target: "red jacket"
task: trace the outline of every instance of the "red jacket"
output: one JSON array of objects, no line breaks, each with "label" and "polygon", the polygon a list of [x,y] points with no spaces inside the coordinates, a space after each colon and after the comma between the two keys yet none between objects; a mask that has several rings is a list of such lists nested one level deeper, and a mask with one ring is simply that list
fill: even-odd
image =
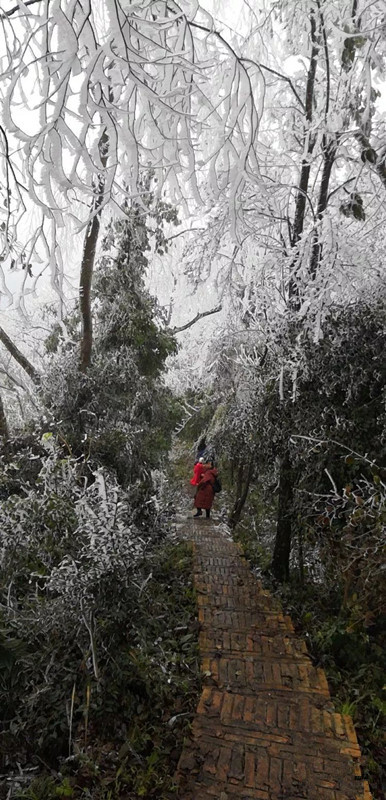
[{"label": "red jacket", "polygon": [[204,471],[204,464],[199,462],[197,462],[194,466],[194,475],[190,482],[193,486],[197,486],[199,483],[202,475]]},{"label": "red jacket", "polygon": [[204,467],[204,473],[198,485],[197,491],[194,500],[194,507],[209,510],[213,504],[214,494],[213,484],[218,473],[217,468]]}]

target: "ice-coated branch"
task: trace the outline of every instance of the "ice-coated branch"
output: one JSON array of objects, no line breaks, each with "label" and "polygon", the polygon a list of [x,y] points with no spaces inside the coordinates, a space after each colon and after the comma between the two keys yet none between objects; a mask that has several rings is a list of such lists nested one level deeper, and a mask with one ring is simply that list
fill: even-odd
[{"label": "ice-coated branch", "polygon": [[[18,11],[22,10],[19,3],[17,5],[7,11],[2,11],[0,15],[1,16],[5,17],[9,17],[16,13]],[[24,6],[28,7],[36,4],[42,2],[42,0],[23,0],[23,6]]]},{"label": "ice-coated branch", "polygon": [[7,350],[28,375],[35,384],[39,384],[40,380],[40,376],[38,372],[28,359],[24,356],[2,327],[0,327],[0,340]]},{"label": "ice-coated branch", "polygon": [[249,63],[259,67],[259,69],[266,71],[276,76],[281,80],[287,82],[300,106],[304,110],[305,108],[304,103],[296,89],[291,79],[287,76],[272,68],[261,62],[256,63],[250,59],[243,58],[240,60],[244,63]]},{"label": "ice-coated branch", "polygon": [[366,454],[360,453],[354,450],[350,447],[334,439],[320,439],[309,435],[291,434],[291,440],[299,439],[313,443],[314,446],[319,446],[333,444],[337,446],[346,452],[355,457],[368,464],[372,467],[376,467],[377,469],[382,470],[383,468],[378,465],[375,461],[368,458]]},{"label": "ice-coated branch", "polygon": [[[12,8],[2,17],[2,33],[5,45],[0,86],[3,102],[3,131],[10,148],[1,155],[19,181],[18,206],[13,202],[9,214],[10,241],[16,263],[25,244],[16,241],[25,235],[25,213],[34,205],[39,234],[28,256],[41,262],[42,254],[51,270],[58,267],[51,254],[57,250],[59,229],[71,218],[82,229],[95,217],[94,192],[95,183],[103,180],[103,204],[119,211],[127,199],[138,197],[141,173],[150,167],[155,171],[159,193],[167,182],[170,200],[190,207],[202,203],[200,173],[215,195],[228,192],[230,207],[235,209],[247,175],[258,177],[259,167],[256,152],[263,89],[260,75],[250,70],[223,35],[215,30],[212,18],[196,3],[106,2],[94,4],[65,0],[55,5],[48,0],[28,1]],[[110,155],[103,165],[97,145],[104,130],[110,140]],[[25,185],[27,209],[23,211],[19,189]],[[28,12],[13,18],[16,11],[28,7]],[[233,209],[234,231],[238,223]]]},{"label": "ice-coated branch", "polygon": [[326,80],[326,89],[325,112],[325,116],[326,120],[329,111],[330,99],[331,84],[330,71],[330,63],[328,47],[324,18],[323,12],[321,6],[320,0],[316,0],[321,24],[323,41],[324,52],[325,58]]},{"label": "ice-coated branch", "polygon": [[198,313],[194,318],[184,325],[179,327],[175,327],[171,330],[173,334],[179,333],[193,326],[197,322],[201,319],[207,316],[212,315],[221,311],[222,309],[222,305],[219,305],[213,309],[203,312]]}]

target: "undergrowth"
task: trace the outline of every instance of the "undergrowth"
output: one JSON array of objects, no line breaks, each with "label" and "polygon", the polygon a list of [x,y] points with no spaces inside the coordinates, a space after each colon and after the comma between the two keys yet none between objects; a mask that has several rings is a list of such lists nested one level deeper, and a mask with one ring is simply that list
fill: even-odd
[{"label": "undergrowth", "polygon": [[281,588],[279,593],[283,604],[293,620],[296,632],[305,638],[313,662],[325,670],[335,708],[338,712],[350,715],[354,722],[362,754],[363,775],[369,780],[374,797],[383,800],[386,783],[386,743],[385,739],[386,705],[386,629],[383,621],[379,618],[377,623],[368,628],[353,624],[350,610],[342,611],[340,593],[332,588],[313,583],[300,584],[294,580]]},{"label": "undergrowth", "polygon": [[66,797],[76,800],[133,800],[137,798],[156,798],[160,800],[174,795],[173,776],[185,735],[188,731],[200,688],[195,595],[192,583],[192,553],[188,543],[162,545],[146,563],[145,574],[150,577],[141,585],[138,600],[126,609],[126,618],[121,614],[114,640],[114,652],[106,654],[105,663],[101,660],[104,678],[102,687],[86,687],[82,719],[78,724],[71,757],[62,757],[56,769],[42,770],[25,790],[21,782],[12,796],[26,800],[55,800]]}]

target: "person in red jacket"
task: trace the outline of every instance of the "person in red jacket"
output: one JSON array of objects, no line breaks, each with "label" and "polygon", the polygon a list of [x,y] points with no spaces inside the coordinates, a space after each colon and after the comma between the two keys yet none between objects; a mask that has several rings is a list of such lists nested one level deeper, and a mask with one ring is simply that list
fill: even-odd
[{"label": "person in red jacket", "polygon": [[194,505],[197,510],[193,517],[198,517],[202,515],[202,510],[205,509],[206,513],[206,518],[210,518],[210,510],[212,506],[214,498],[214,483],[218,473],[217,469],[211,463],[202,466],[204,467],[202,476],[197,487],[197,491],[194,500]]},{"label": "person in red jacket", "polygon": [[201,458],[195,463],[193,472],[194,470],[193,478],[190,480],[190,484],[194,486],[198,485],[201,479],[204,469],[204,460],[205,459]]}]

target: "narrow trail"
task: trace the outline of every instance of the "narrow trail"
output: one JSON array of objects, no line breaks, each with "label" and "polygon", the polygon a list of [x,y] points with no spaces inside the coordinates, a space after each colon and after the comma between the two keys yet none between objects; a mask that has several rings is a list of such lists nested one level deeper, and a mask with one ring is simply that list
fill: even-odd
[{"label": "narrow trail", "polygon": [[371,800],[368,784],[361,778],[360,752],[351,718],[334,712],[324,671],[313,667],[304,642],[295,635],[291,619],[283,614],[278,604],[253,575],[238,546],[212,522],[201,520],[185,523],[183,537],[194,541],[194,569],[199,611],[200,633],[199,641],[204,679],[203,691],[192,727],[192,741],[185,746],[177,770],[178,800],[232,800]]}]

